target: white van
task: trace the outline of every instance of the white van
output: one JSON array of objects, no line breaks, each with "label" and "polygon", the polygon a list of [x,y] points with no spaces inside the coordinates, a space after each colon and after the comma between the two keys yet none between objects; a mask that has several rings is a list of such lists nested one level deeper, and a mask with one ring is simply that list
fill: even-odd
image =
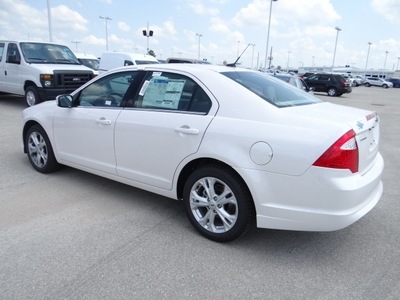
[{"label": "white van", "polygon": [[99,73],[99,64],[100,60],[96,56],[92,54],[80,53],[74,53],[77,58],[81,64],[87,67],[92,69],[95,74],[98,75]]},{"label": "white van", "polygon": [[150,55],[134,53],[124,52],[105,52],[101,54],[100,62],[99,73],[105,72],[112,69],[116,68],[130,65],[151,64],[157,64],[160,62],[156,58]]},{"label": "white van", "polygon": [[57,95],[70,93],[93,78],[94,74],[92,70],[82,65],[77,59],[71,50],[66,46],[52,43],[38,42],[6,41],[0,40],[0,92],[24,95],[27,105],[31,106],[45,100],[55,99]]}]

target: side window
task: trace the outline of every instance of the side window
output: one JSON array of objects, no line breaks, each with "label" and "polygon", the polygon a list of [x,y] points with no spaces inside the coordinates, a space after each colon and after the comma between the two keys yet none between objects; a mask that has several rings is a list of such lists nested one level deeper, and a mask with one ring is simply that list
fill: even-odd
[{"label": "side window", "polygon": [[319,76],[317,75],[313,75],[308,78],[311,82],[311,80],[314,81],[318,80],[319,78]]},{"label": "side window", "polygon": [[3,57],[4,50],[5,44],[4,43],[0,43],[0,63],[2,61]]},{"label": "side window", "polygon": [[21,60],[21,57],[19,51],[17,47],[17,44],[13,43],[11,43],[8,45],[6,62],[9,63],[19,64]]},{"label": "side window", "polygon": [[326,75],[322,75],[320,78],[320,80],[329,81],[330,79],[330,77]]},{"label": "side window", "polygon": [[80,92],[77,102],[78,107],[79,106],[112,107],[119,107],[130,85],[137,74],[137,72],[128,71],[130,72],[127,72],[112,74],[106,77],[100,79],[88,86]]},{"label": "side window", "polygon": [[180,111],[186,111],[204,113],[208,113],[212,103],[210,99],[204,91],[193,80],[188,77],[183,75],[163,72],[149,72],[146,77],[138,95],[137,96],[134,103],[134,107],[148,109],[156,109]]}]

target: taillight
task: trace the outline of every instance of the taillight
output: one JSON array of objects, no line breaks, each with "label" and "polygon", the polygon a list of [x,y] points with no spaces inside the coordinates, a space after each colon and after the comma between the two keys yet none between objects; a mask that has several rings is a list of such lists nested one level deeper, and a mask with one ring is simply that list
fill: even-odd
[{"label": "taillight", "polygon": [[329,168],[344,169],[349,169],[353,173],[358,172],[359,156],[357,143],[355,137],[355,132],[352,130],[350,130],[340,138],[315,161],[314,166]]}]

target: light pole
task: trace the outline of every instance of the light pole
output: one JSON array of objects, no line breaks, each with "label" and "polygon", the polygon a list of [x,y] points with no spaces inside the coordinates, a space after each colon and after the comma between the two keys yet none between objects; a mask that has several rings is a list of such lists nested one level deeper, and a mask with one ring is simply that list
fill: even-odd
[{"label": "light pole", "polygon": [[237,41],[238,45],[237,52],[237,57],[239,57],[240,41]]},{"label": "light pole", "polygon": [[198,36],[198,60],[200,60],[200,39],[202,36],[202,34],[196,33],[196,36]]},{"label": "light pole", "polygon": [[385,70],[386,66],[387,58],[389,52],[387,51],[385,51],[386,54],[384,64],[383,70]]},{"label": "light pole", "polygon": [[254,54],[254,50],[255,44],[250,44],[252,47],[252,52],[251,65],[251,69],[253,69],[253,64]]},{"label": "light pole", "polygon": [[99,18],[104,19],[105,23],[106,39],[106,49],[108,52],[108,25],[107,27],[108,20],[112,20],[111,18],[107,17],[99,16]]},{"label": "light pole", "polygon": [[372,43],[370,42],[368,42],[368,48],[366,62],[364,76],[365,78],[366,74],[367,68],[370,51],[370,48]]},{"label": "light pole", "polygon": [[398,62],[397,60],[397,66],[396,70],[399,70],[399,63],[400,57],[397,58]]},{"label": "light pole", "polygon": [[334,66],[336,53],[337,43],[338,39],[339,31],[343,30],[342,29],[338,27],[335,27],[336,32],[337,30],[335,45],[333,59],[332,66],[332,70],[331,70],[333,73],[333,68]]},{"label": "light pole", "polygon": [[153,35],[153,30],[149,30],[149,24],[147,21],[147,30],[143,30],[142,32],[144,37],[145,36],[147,39],[147,55],[149,52],[149,37],[152,37]]},{"label": "light pole", "polygon": [[76,47],[74,48],[76,48],[76,52],[78,52],[78,44],[82,42],[76,41],[71,41],[71,43],[74,43]]},{"label": "light pole", "polygon": [[315,56],[312,56],[312,67],[314,67],[314,64]]},{"label": "light pole", "polygon": [[287,72],[289,72],[289,63],[291,51],[288,51],[287,67]]},{"label": "light pole", "polygon": [[47,4],[48,18],[49,30],[49,34],[50,42],[52,42],[52,20],[51,13],[50,0],[47,0]]},{"label": "light pole", "polygon": [[272,2],[275,2],[279,0],[271,0],[270,3],[269,16],[268,27],[267,36],[266,49],[265,56],[264,73],[266,70],[266,68],[268,56],[269,39],[270,31],[271,16],[272,12]]}]

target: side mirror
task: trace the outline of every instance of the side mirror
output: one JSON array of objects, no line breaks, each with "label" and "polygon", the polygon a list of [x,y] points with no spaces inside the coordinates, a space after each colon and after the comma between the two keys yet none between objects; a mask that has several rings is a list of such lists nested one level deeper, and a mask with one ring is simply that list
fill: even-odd
[{"label": "side mirror", "polygon": [[64,107],[68,108],[72,107],[72,105],[73,97],[70,95],[60,95],[56,97],[58,107]]}]

